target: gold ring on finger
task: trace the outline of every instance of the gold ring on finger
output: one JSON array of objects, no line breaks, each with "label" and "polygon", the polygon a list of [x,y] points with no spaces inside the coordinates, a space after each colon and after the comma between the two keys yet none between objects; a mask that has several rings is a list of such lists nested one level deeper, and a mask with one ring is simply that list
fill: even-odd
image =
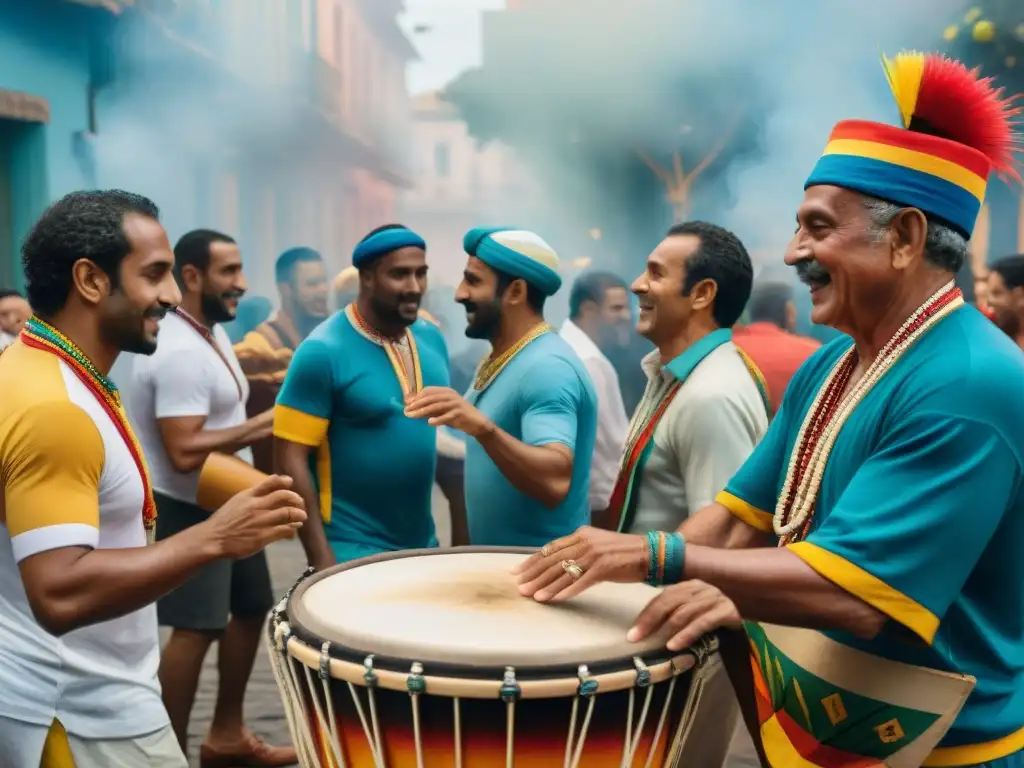
[{"label": "gold ring on finger", "polygon": [[578,581],[582,577],[584,572],[581,566],[573,560],[564,560],[560,563],[563,569],[574,581]]},{"label": "gold ring on finger", "polygon": [[545,544],[541,549],[541,555],[546,558],[551,554],[550,544]]}]

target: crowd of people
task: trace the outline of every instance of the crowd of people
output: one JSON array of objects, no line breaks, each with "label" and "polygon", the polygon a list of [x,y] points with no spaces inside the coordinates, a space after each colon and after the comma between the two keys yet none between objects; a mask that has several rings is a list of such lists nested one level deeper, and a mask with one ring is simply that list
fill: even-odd
[{"label": "crowd of people", "polygon": [[[701,668],[703,689],[678,764],[711,767],[723,764],[737,723],[748,725],[765,766],[860,765],[1024,766],[1024,579],[1019,566],[1024,536],[1024,256],[1000,260],[989,278],[990,319],[966,303],[956,284],[990,170],[1011,169],[1010,108],[985,83],[956,62],[908,53],[886,63],[905,125],[841,121],[809,178],[785,259],[812,293],[812,319],[845,334],[823,346],[796,335],[792,288],[755,281],[752,261],[737,235],[711,222],[691,221],[671,226],[631,284],[610,272],[585,273],[570,287],[570,317],[556,330],[545,318],[545,302],[562,288],[558,255],[536,232],[511,227],[474,229],[464,235],[465,269],[453,299],[465,310],[465,334],[488,349],[467,375],[450,356],[442,324],[426,310],[430,247],[418,234],[397,223],[368,232],[332,286],[321,254],[300,246],[276,260],[278,307],[245,305],[245,256],[229,233],[195,229],[171,246],[153,201],[124,191],[74,192],[46,209],[23,245],[27,295],[0,295],[0,330],[9,336],[0,363],[0,484],[3,488],[0,599],[0,757],[17,766],[182,766],[202,660],[218,640],[218,694],[213,721],[199,751],[203,767],[294,764],[294,748],[266,744],[246,727],[242,704],[272,595],[265,548],[297,533],[312,568],[323,570],[373,554],[438,546],[431,495],[437,483],[450,501],[453,543],[535,548],[516,573],[523,598],[546,602],[571,598],[599,581],[645,582],[663,588],[630,629],[629,641],[667,630],[672,651],[715,631],[722,651]],[[206,471],[215,459],[256,481],[224,503],[209,503]],[[633,327],[650,344],[636,371],[622,368]],[[628,408],[622,378],[640,375],[644,388]],[[161,651],[157,624],[173,629]]]}]

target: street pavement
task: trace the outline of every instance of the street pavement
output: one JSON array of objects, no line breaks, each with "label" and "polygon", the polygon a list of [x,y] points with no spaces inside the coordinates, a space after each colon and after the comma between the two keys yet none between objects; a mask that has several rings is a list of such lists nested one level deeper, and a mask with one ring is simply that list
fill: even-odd
[{"label": "street pavement", "polygon": [[[272,744],[279,745],[290,743],[290,736],[284,715],[281,698],[265,648],[261,645],[246,694],[245,707],[247,725],[258,735]],[[216,647],[207,654],[189,727],[189,749],[190,767],[199,768],[198,752],[212,716],[217,686]],[[275,596],[279,598],[290,588],[307,565],[301,546],[297,540],[276,543],[267,550]],[[758,768],[748,737],[744,734],[735,740],[732,758],[724,768]],[[439,540],[442,546],[450,543],[450,521],[446,500],[435,487],[434,508]],[[167,630],[162,630],[162,638],[166,640]]]}]

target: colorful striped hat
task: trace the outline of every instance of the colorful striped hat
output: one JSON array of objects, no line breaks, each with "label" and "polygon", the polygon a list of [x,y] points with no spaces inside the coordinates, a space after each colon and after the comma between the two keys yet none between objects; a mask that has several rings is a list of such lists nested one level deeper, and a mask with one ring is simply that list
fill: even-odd
[{"label": "colorful striped hat", "polygon": [[990,171],[1021,181],[1014,167],[1014,154],[1019,148],[1014,119],[1019,112],[989,78],[981,78],[977,70],[969,70],[961,63],[940,55],[905,52],[883,62],[890,86],[900,111],[903,128],[860,120],[844,120],[835,125],[825,150],[804,186],[831,185],[847,188],[904,206],[916,208],[947,223],[969,239],[982,204]]}]

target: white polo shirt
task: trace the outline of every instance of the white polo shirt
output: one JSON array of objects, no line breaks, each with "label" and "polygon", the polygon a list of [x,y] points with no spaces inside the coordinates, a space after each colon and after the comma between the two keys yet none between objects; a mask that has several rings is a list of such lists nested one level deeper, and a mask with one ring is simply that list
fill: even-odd
[{"label": "white polo shirt", "polygon": [[[111,372],[111,378],[120,390],[125,408],[148,461],[154,489],[167,496],[190,503],[196,503],[200,470],[182,474],[174,469],[166,453],[157,423],[159,419],[205,416],[204,430],[218,430],[237,426],[245,421],[249,387],[226,332],[220,325],[214,327],[213,334],[223,357],[184,319],[171,312],[161,322],[156,352],[152,356],[121,354]],[[237,452],[238,457],[251,464],[253,460],[251,448]]]},{"label": "white polo shirt", "polygon": [[[735,345],[729,341],[713,350],[691,372],[657,424],[653,436],[654,446],[645,466],[639,488],[636,516],[630,532],[643,533],[651,530],[674,531],[694,512],[711,503],[744,462],[767,431],[768,419],[764,403],[752,376]],[[643,359],[642,366],[648,377],[648,384],[637,412],[644,412],[676,379],[663,365],[656,349]]]},{"label": "white polo shirt", "polygon": [[[155,606],[151,605],[116,619],[87,626],[55,638],[38,624],[29,605],[17,563],[37,553],[67,547],[114,549],[144,547],[147,540],[142,518],[144,490],[140,471],[115,425],[93,393],[55,356],[17,341],[0,356],[0,480],[3,503],[0,507],[0,717],[47,728],[57,717],[69,733],[86,738],[117,739],[142,736],[169,724],[158,683],[159,639]],[[0,764],[6,765],[1,749]]]},{"label": "white polo shirt", "polygon": [[591,377],[598,399],[598,417],[597,432],[591,464],[589,499],[591,511],[599,511],[607,507],[617,479],[619,467],[629,424],[617,374],[612,364],[590,337],[570,320],[566,320],[559,334],[578,355]]}]

